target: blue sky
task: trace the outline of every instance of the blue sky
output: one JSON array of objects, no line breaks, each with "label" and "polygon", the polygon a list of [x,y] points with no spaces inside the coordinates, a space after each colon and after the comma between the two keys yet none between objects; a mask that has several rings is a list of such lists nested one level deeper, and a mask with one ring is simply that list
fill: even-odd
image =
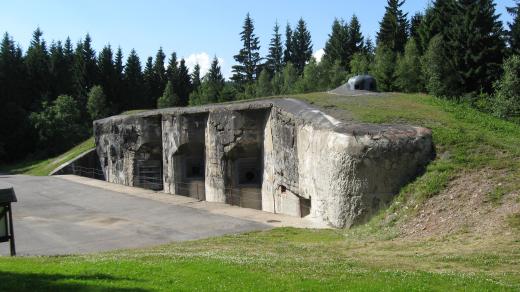
[{"label": "blue sky", "polygon": [[[239,35],[246,12],[250,13],[255,22],[255,31],[261,42],[261,53],[265,56],[275,20],[284,28],[287,22],[294,25],[301,16],[306,20],[312,36],[314,51],[323,48],[334,17],[348,19],[355,13],[361,21],[363,33],[374,39],[387,0],[320,0],[284,0],[240,1],[224,0],[214,1],[208,0],[184,1],[92,0],[88,1],[30,0],[20,1],[0,0],[0,33],[7,31],[25,50],[29,43],[32,33],[37,26],[41,28],[48,43],[52,40],[64,40],[68,35],[75,42],[81,39],[86,33],[90,33],[97,52],[108,42],[114,47],[121,46],[125,55],[134,47],[144,63],[148,56],[154,56],[158,48],[162,46],[168,56],[173,50],[181,57],[188,59],[190,64],[200,62],[203,69],[209,65],[210,60],[215,54],[220,58],[225,76],[230,76],[231,68],[234,62],[233,57],[241,46]],[[403,9],[412,14],[425,8],[429,2],[425,0],[407,0]],[[506,22],[511,19],[505,10],[505,6],[513,6],[514,0],[497,0],[497,11],[502,14],[502,21]]]}]

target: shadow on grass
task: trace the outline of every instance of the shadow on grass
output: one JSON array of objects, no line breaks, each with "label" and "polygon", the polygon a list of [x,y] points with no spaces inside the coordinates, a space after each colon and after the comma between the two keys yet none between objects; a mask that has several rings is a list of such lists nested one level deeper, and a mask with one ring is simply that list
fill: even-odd
[{"label": "shadow on grass", "polygon": [[119,288],[113,286],[118,286],[118,281],[126,281],[120,284],[126,284],[133,279],[115,277],[105,274],[75,275],[53,274],[31,273],[0,272],[0,291],[147,291],[149,290],[132,287],[133,288]]}]

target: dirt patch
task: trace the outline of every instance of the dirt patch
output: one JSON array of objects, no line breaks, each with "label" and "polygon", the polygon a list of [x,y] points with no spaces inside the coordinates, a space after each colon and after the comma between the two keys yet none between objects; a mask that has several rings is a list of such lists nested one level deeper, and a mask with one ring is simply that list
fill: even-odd
[{"label": "dirt patch", "polygon": [[463,173],[451,182],[446,189],[436,196],[428,200],[418,208],[416,216],[400,226],[400,233],[402,237],[421,238],[439,237],[459,233],[471,233],[485,236],[515,232],[508,222],[508,218],[520,212],[520,195],[517,190],[503,195],[498,200],[492,196],[501,185],[495,181],[501,176],[505,175],[504,171],[486,169],[471,173]]}]

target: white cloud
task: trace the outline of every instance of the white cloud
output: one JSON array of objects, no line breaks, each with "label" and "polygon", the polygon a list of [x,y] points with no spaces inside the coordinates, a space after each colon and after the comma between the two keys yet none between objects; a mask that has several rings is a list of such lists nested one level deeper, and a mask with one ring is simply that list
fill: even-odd
[{"label": "white cloud", "polygon": [[[186,64],[186,65],[190,70],[190,72],[194,72],[193,71],[194,66],[198,63],[200,67],[201,75],[201,77],[205,75],[209,70],[213,57],[209,57],[211,56],[205,52],[202,52],[198,53],[193,53],[189,55],[189,56],[185,58]],[[218,58],[219,64],[223,69],[224,62],[225,64],[224,59]]]},{"label": "white cloud", "polygon": [[320,62],[325,53],[324,49],[323,48],[313,53],[313,57],[315,58],[318,63]]}]

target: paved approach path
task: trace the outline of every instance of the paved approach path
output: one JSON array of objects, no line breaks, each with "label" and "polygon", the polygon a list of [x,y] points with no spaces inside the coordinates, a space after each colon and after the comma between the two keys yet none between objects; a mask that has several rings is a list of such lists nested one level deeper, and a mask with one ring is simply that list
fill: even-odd
[{"label": "paved approach path", "polygon": [[[38,177],[18,175],[0,175],[0,186],[13,186],[19,201],[13,205],[14,227],[17,251],[18,255],[48,255],[89,253],[124,248],[147,247],[174,241],[195,239],[271,228],[271,225],[215,213],[201,208],[188,207],[189,199],[184,204],[170,204],[141,196],[131,195],[103,188],[88,185],[57,177]],[[0,255],[8,255],[8,244],[0,242]]]}]

